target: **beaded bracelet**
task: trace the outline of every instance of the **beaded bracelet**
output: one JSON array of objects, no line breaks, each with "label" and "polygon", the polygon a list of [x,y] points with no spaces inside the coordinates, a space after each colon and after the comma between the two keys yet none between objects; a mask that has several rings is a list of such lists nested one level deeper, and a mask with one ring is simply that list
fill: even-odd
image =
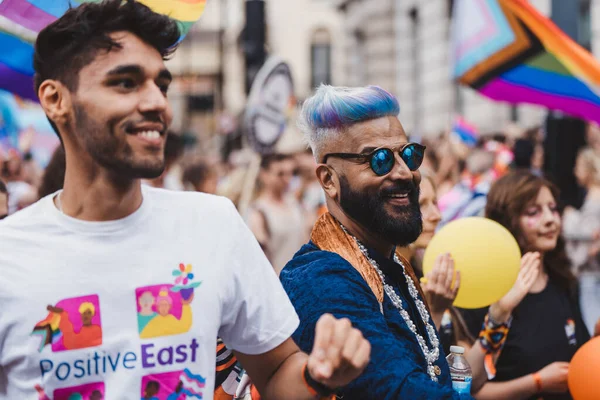
[{"label": "beaded bracelet", "polygon": [[499,323],[493,320],[489,313],[485,317],[478,339],[482,347],[488,354],[497,352],[502,349],[506,341],[509,329],[512,322],[512,317],[510,317],[508,321],[504,323]]}]

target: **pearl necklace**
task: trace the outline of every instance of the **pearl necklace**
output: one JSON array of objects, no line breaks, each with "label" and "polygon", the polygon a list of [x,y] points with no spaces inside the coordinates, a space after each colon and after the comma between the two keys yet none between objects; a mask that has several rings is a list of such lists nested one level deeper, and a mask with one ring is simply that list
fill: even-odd
[{"label": "pearl necklace", "polygon": [[411,331],[416,337],[427,364],[427,372],[433,382],[438,382],[437,376],[441,373],[440,368],[433,364],[439,359],[439,340],[434,327],[429,323],[430,317],[425,304],[419,298],[417,289],[412,278],[406,272],[405,266],[394,253],[394,261],[401,266],[411,296],[414,300],[426,329],[432,347],[430,349],[422,335],[419,334],[415,325],[407,311],[403,309],[403,304],[402,300],[393,287],[386,283],[384,275],[376,261],[370,257],[366,248],[357,238],[352,235],[342,225],[342,229],[355,240],[361,252],[367,259],[379,275],[384,287],[385,292],[397,309]]}]

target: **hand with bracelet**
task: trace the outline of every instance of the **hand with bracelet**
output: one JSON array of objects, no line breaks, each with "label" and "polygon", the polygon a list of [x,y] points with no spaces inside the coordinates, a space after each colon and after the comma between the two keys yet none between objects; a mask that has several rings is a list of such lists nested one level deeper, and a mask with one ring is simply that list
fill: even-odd
[{"label": "hand with bracelet", "polygon": [[334,393],[335,389],[346,385],[359,376],[367,365],[370,358],[370,344],[363,336],[361,332],[353,327],[348,319],[336,319],[327,314],[320,318],[316,325],[313,350],[309,356],[304,372],[305,383],[313,390],[315,396],[325,397],[330,396]]},{"label": "hand with bracelet", "polygon": [[[527,253],[522,257],[520,269],[517,279],[510,291],[497,302],[491,305],[485,320],[482,330],[471,351],[466,354],[467,359],[471,366],[473,371],[472,393],[477,393],[488,380],[493,378],[495,374],[494,364],[507,336],[512,312],[530,291],[539,274],[541,265],[539,252]],[[503,332],[502,336],[491,334]]]},{"label": "hand with bracelet", "polygon": [[314,345],[310,355],[302,353],[291,337],[274,350],[260,355],[251,355],[233,351],[263,399],[267,400],[274,399],[301,400],[331,398],[335,396],[336,390],[347,385],[361,374],[370,361],[371,346],[359,330],[353,328],[348,318],[337,319],[330,314],[323,314],[316,323]]},{"label": "hand with bracelet", "polygon": [[548,365],[536,373],[532,374],[533,379],[535,383],[537,393],[565,393],[568,389],[568,378],[569,362],[555,362]]}]

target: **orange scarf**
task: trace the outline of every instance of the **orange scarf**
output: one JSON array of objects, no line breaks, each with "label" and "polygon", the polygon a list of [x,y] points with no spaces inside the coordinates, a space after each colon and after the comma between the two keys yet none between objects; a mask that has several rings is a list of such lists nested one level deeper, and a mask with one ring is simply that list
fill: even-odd
[{"label": "orange scarf", "polygon": [[[335,218],[329,213],[325,213],[319,218],[314,226],[311,236],[311,241],[321,250],[333,252],[339,255],[351,264],[360,274],[367,283],[373,292],[379,303],[383,303],[384,293],[383,284],[380,277],[375,269],[360,250],[355,240],[343,230]],[[419,282],[410,263],[402,255],[397,248],[396,254],[404,266],[407,274],[411,277],[422,299],[429,311],[429,308]]]}]

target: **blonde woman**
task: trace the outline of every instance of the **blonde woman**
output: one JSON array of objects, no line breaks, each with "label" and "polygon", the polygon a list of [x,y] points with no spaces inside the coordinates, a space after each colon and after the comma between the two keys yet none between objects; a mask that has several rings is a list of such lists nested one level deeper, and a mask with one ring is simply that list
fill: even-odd
[{"label": "blonde woman", "polygon": [[577,156],[574,172],[579,184],[586,189],[587,193],[584,203],[579,211],[571,207],[566,207],[563,218],[563,234],[566,240],[566,249],[575,273],[579,280],[581,309],[585,325],[586,325],[591,334],[600,317],[600,229],[600,154],[592,148],[584,148]]}]

